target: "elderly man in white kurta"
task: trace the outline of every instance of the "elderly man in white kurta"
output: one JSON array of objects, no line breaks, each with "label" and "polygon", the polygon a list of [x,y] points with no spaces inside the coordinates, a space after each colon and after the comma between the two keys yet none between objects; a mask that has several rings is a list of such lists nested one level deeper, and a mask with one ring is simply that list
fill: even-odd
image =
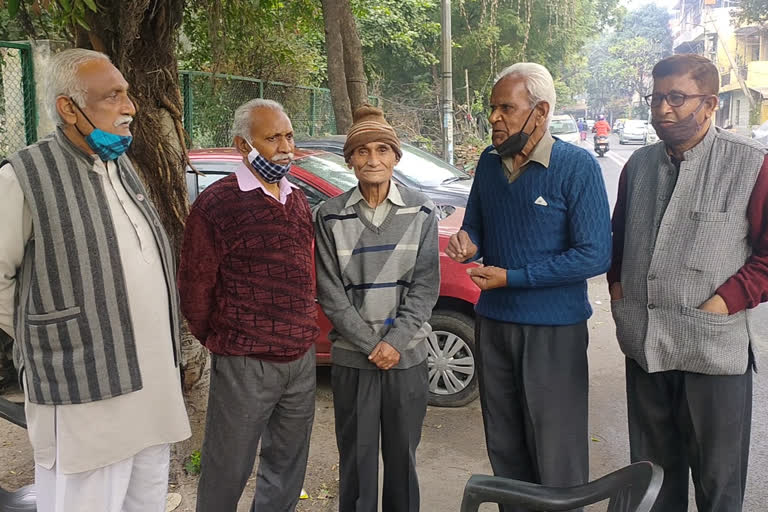
[{"label": "elderly man in white kurta", "polygon": [[35,477],[39,512],[164,512],[167,489],[170,444],[187,438],[191,433],[181,392],[179,370],[179,320],[173,253],[156,212],[125,153],[132,139],[129,126],[136,109],[127,94],[128,84],[105,55],[85,49],[66,50],[52,59],[49,72],[48,103],[58,127],[51,136],[12,155],[0,166],[0,299],[0,327],[15,338],[15,355],[25,393],[28,429],[36,466]]}]

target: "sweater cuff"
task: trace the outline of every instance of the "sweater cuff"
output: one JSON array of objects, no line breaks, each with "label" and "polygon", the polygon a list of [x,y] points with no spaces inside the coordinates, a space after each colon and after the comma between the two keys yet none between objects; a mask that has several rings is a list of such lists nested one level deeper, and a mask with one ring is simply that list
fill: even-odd
[{"label": "sweater cuff", "polygon": [[728,309],[729,314],[732,315],[744,310],[747,309],[747,299],[743,290],[740,289],[740,284],[735,280],[728,280],[714,292],[723,299]]},{"label": "sweater cuff", "polygon": [[517,269],[507,269],[507,287],[514,288],[528,287],[528,280],[527,273],[524,267]]},{"label": "sweater cuff", "polygon": [[370,355],[381,340],[380,336],[376,333],[373,337],[365,339],[360,339],[358,344],[361,348],[366,354]]}]

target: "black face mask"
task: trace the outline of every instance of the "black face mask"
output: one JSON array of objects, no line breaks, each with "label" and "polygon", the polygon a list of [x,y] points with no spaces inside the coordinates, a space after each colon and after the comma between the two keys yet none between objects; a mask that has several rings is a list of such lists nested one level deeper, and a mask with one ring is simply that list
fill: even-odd
[{"label": "black face mask", "polygon": [[535,109],[535,104],[519,132],[510,136],[495,148],[501,157],[511,157],[519,153],[529,141],[530,134],[525,133],[524,130]]},{"label": "black face mask", "polygon": [[676,122],[667,127],[661,124],[659,120],[653,119],[651,123],[659,138],[667,144],[671,146],[680,146],[695,137],[701,129],[702,125],[698,123],[696,116],[704,105],[705,101],[703,99],[699,106],[690,114],[683,119]]}]

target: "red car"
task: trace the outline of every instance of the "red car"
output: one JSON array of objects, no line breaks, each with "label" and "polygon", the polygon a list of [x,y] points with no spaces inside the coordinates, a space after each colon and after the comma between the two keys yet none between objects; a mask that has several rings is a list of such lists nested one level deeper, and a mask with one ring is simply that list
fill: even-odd
[{"label": "red car", "polygon": [[[428,354],[430,393],[429,404],[439,406],[462,406],[474,400],[478,394],[475,362],[474,305],[479,297],[479,290],[466,274],[466,267],[451,260],[444,252],[450,238],[461,226],[464,209],[451,206],[439,206],[442,218],[439,223],[439,238],[441,269],[440,295],[430,320],[434,332],[429,341]],[[342,157],[328,152],[296,149],[293,167],[287,178],[303,190],[313,211],[325,200],[340,194],[357,184],[357,180],[352,170],[347,167]],[[190,201],[194,201],[201,191],[217,180],[233,172],[243,159],[233,148],[190,150],[190,162],[203,176],[188,170],[187,181]],[[317,343],[317,364],[329,365],[331,344],[327,337],[332,325],[318,306],[318,323],[322,332]]]}]

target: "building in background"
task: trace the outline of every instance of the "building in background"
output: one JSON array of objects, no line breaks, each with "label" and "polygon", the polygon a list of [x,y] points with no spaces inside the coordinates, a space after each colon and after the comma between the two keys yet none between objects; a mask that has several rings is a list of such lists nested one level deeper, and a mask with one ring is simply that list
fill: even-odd
[{"label": "building in background", "polygon": [[674,39],[673,48],[675,53],[695,53],[706,57],[713,61],[720,72],[720,107],[716,117],[717,126],[732,126],[732,130],[743,135],[750,136],[752,129],[768,120],[768,27],[734,25],[732,15],[733,9],[738,6],[738,0],[678,0],[672,25]]}]

